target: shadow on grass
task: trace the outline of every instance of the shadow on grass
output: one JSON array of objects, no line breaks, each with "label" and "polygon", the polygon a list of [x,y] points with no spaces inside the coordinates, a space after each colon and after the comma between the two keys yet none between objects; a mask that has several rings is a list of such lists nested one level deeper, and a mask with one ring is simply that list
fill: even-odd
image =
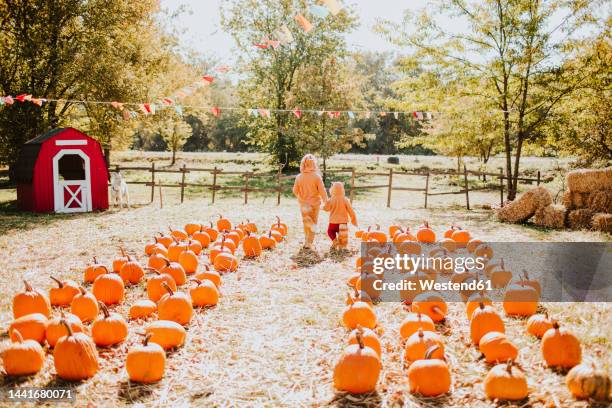
[{"label": "shadow on grass", "polygon": [[299,268],[305,268],[313,266],[322,262],[323,258],[315,251],[309,248],[302,247],[297,254],[296,254],[290,258],[296,263]]},{"label": "shadow on grass", "polygon": [[340,407],[362,407],[373,408],[382,406],[382,399],[380,395],[376,392],[364,394],[353,394],[341,392],[337,392],[334,396],[329,405]]},{"label": "shadow on grass", "polygon": [[119,399],[129,403],[143,402],[150,399],[156,387],[158,387],[158,383],[148,384],[143,384],[133,383],[128,380],[120,382],[119,385],[118,395]]}]

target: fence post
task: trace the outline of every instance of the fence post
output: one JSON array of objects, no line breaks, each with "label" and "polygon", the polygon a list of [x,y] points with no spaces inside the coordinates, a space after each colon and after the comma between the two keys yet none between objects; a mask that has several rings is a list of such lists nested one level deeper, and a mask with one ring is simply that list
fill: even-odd
[{"label": "fence post", "polygon": [[350,200],[351,204],[353,202],[355,185],[355,169],[354,166],[351,170],[351,185],[350,196]]},{"label": "fence post", "polygon": [[152,162],[151,165],[151,197],[150,201],[152,204],[154,200],[155,186],[155,162]]},{"label": "fence post", "polygon": [[185,202],[184,201],[184,194],[185,184],[186,170],[186,166],[184,163],[181,169],[182,174],[181,183],[181,203]]},{"label": "fence post", "polygon": [[424,208],[427,209],[428,202],[428,198],[429,180],[430,174],[428,171],[426,175],[425,194],[425,199]]},{"label": "fence post", "polygon": [[159,189],[160,206],[160,209],[163,209],[163,204],[162,187],[160,182]]},{"label": "fence post", "polygon": [[212,202],[214,205],[215,201],[216,191],[217,171],[217,167],[215,165],[213,172],[213,176],[212,195]]},{"label": "fence post", "polygon": [[388,193],[387,198],[387,208],[390,208],[391,203],[392,187],[393,172],[393,168],[390,168],[389,171]]},{"label": "fence post", "polygon": [[541,174],[540,170],[538,170],[537,175],[537,186],[539,186],[541,181]]},{"label": "fence post", "polygon": [[277,195],[277,206],[279,206],[281,201],[281,195],[282,189],[281,178],[282,166],[279,166],[279,169],[277,175],[277,190],[278,188]]},{"label": "fence post", "polygon": [[248,202],[248,185],[250,172],[246,172],[244,175],[245,182],[244,187],[244,204],[246,205]]},{"label": "fence post", "polygon": [[467,210],[470,210],[469,195],[469,186],[468,182],[467,169],[464,163],[464,178],[465,186],[466,202],[466,206]]},{"label": "fence post", "polygon": [[503,168],[499,168],[500,173],[499,177],[500,189],[500,206],[503,206],[504,196],[504,183]]}]

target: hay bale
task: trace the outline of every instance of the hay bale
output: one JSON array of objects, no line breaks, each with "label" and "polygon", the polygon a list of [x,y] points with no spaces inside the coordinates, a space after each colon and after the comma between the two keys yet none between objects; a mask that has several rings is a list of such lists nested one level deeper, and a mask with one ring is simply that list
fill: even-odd
[{"label": "hay bale", "polygon": [[588,208],[594,212],[603,213],[612,213],[612,190],[607,191],[603,190],[601,191],[597,191],[587,194],[583,194],[585,203],[584,207]]},{"label": "hay bale", "polygon": [[500,221],[514,223],[521,223],[532,217],[538,209],[548,206],[552,203],[552,198],[550,193],[546,188],[539,186],[524,193],[524,194],[514,201],[505,203],[504,206],[497,210],[497,216]]},{"label": "hay bale", "polygon": [[534,222],[536,225],[548,228],[563,228],[565,224],[566,208],[562,205],[557,205],[553,204],[548,206],[538,209],[535,214]]},{"label": "hay bale", "polygon": [[596,213],[592,219],[592,228],[595,230],[610,233],[612,233],[612,214],[600,213]]},{"label": "hay bale", "polygon": [[577,209],[570,211],[567,215],[567,223],[570,228],[575,229],[587,229],[591,227],[591,221],[593,214],[592,210],[586,209]]},{"label": "hay bale", "polygon": [[576,193],[569,191],[565,191],[562,198],[562,203],[568,210],[577,209],[585,207],[585,202],[583,198],[583,193]]},{"label": "hay bale", "polygon": [[569,172],[566,176],[566,179],[568,190],[572,192],[586,193],[603,190],[612,190],[612,166],[604,169],[582,169]]}]

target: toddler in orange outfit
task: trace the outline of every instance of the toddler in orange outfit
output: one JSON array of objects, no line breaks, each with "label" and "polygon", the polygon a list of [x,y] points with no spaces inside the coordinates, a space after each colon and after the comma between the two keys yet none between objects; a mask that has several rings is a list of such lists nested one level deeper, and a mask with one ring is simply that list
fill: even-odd
[{"label": "toddler in orange outfit", "polygon": [[320,212],[321,201],[326,202],[328,198],[322,179],[320,175],[316,159],[312,154],[307,154],[302,159],[300,165],[300,173],[296,178],[293,189],[293,193],[297,198],[299,202],[304,226],[305,240],[305,247],[310,248],[313,243],[317,229],[319,210]]},{"label": "toddler in orange outfit", "polygon": [[349,199],[345,197],[345,192],[343,183],[339,182],[333,182],[330,188],[330,194],[331,198],[326,202],[323,209],[330,213],[329,219],[329,223],[327,232],[329,237],[333,242],[332,247],[347,248],[348,244],[348,224],[349,220],[354,226],[358,225],[355,213]]}]

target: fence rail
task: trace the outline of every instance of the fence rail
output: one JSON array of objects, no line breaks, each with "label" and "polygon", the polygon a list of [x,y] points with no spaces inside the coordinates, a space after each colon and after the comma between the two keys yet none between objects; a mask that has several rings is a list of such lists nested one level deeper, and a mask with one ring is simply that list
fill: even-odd
[{"label": "fence rail", "polygon": [[[394,192],[423,192],[424,208],[428,207],[430,197],[445,195],[465,195],[465,207],[470,210],[470,192],[485,191],[500,191],[500,204],[503,203],[505,186],[504,181],[508,179],[501,168],[498,173],[469,170],[464,166],[463,171],[431,169],[407,170],[390,168],[388,172],[374,171],[358,171],[354,168],[338,168],[326,169],[324,176],[344,173],[350,176],[349,185],[347,191],[352,202],[356,191],[383,189],[387,189],[387,207],[391,207]],[[216,202],[218,191],[231,191],[243,193],[244,203],[248,203],[250,193],[276,193],[277,205],[280,205],[282,193],[289,191],[289,187],[283,186],[283,181],[294,179],[296,175],[283,175],[281,165],[277,171],[269,172],[237,171],[225,171],[219,167],[209,168],[200,168],[183,166],[177,169],[161,169],[156,167],[154,162],[150,167],[140,166],[124,166],[117,164],[111,166],[111,171],[142,171],[150,173],[150,181],[135,181],[125,180],[129,184],[143,185],[150,188],[150,201],[154,202],[156,186],[158,188],[161,200],[161,188],[179,188],[181,204],[185,198],[185,188],[190,187],[198,187],[210,190],[212,203]],[[460,177],[462,181],[461,186],[458,190],[444,191],[432,191],[430,179],[432,176],[453,177]],[[400,178],[409,176],[422,178],[423,187],[406,187],[396,184]],[[191,173],[208,173],[212,175],[212,182],[200,183],[187,181],[186,176]],[[470,186],[469,181],[470,177],[497,179],[499,184],[479,187]],[[252,179],[267,177],[273,178],[274,187],[255,187],[249,184]],[[552,177],[543,178],[539,170],[535,178],[519,176],[518,181],[525,183],[540,183],[550,181]],[[224,185],[219,181],[219,176],[231,176],[239,176],[243,181],[243,185]],[[357,178],[386,177],[388,181],[384,184],[357,184]],[[157,178],[158,174],[180,174],[180,181],[175,183],[163,182]]]}]

